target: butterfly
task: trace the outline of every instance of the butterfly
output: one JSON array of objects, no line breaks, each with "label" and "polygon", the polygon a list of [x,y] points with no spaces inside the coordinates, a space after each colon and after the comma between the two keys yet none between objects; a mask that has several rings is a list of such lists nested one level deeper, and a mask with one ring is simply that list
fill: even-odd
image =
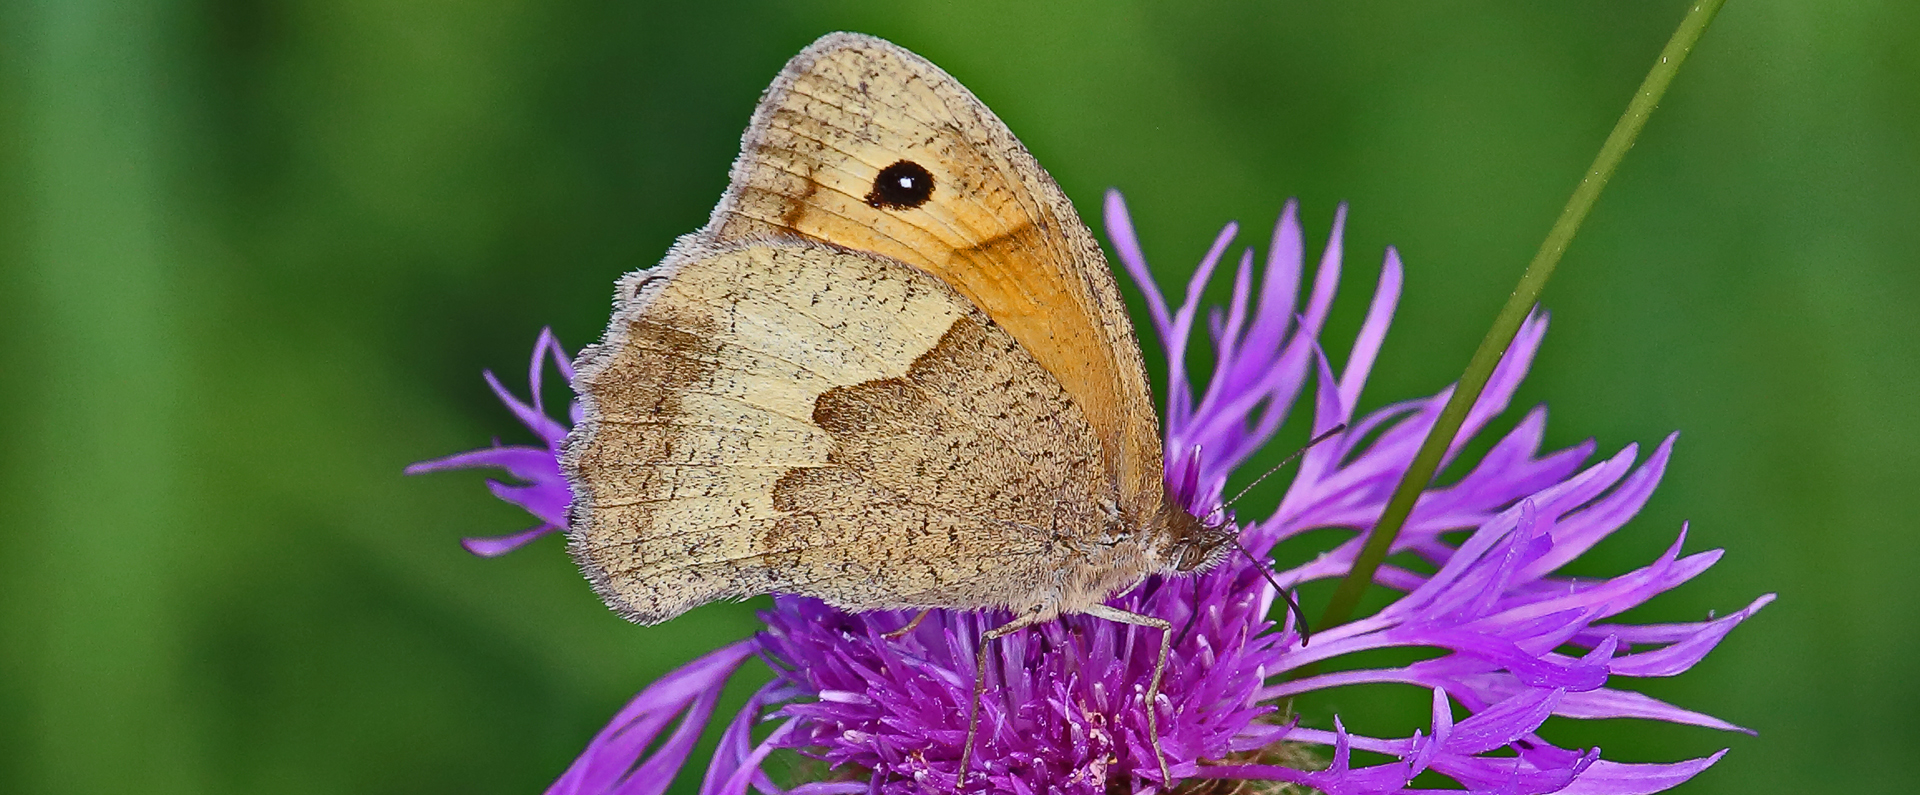
[{"label": "butterfly", "polygon": [[[960,776],[966,778],[984,683],[985,641],[1070,613],[1160,629],[1159,659],[1144,703],[1155,704],[1173,634],[1166,620],[1109,607],[1105,600],[1153,575],[1204,571],[1236,543],[1231,526],[1197,517],[1170,496],[1163,478],[1162,443],[1136,336],[1100,247],[1059,187],[997,117],[959,82],[923,58],[876,37],[834,32],[789,61],[754,111],[728,186],[706,227],[679,239],[659,264],[620,279],[609,329],[575,364],[583,417],[566,440],[562,466],[572,485],[569,551],[604,602],[632,622],[657,624],[707,602],[770,593],[810,596],[847,610],[1007,608],[1015,617],[983,638]],[[1151,707],[1147,723],[1163,782],[1171,783]]]}]

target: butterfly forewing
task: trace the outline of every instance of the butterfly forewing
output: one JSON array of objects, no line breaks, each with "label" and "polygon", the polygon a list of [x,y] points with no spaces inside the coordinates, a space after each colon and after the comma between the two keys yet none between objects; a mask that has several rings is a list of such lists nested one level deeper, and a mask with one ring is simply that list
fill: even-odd
[{"label": "butterfly forewing", "polygon": [[1158,510],[1162,496],[1159,437],[1134,333],[1100,249],[1058,187],[994,114],[952,77],[915,55],[880,39],[833,33],[794,58],[769,90],[754,116],[728,189],[706,233],[719,240],[745,240],[769,235],[794,234],[896,259],[933,274],[978,306],[1056,378],[1094,427],[1126,512],[1139,521]]}]

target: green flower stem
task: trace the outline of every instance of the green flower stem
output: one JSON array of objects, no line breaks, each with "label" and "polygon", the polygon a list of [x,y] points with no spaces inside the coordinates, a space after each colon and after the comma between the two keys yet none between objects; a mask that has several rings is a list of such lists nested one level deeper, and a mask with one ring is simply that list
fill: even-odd
[{"label": "green flower stem", "polygon": [[1621,160],[1631,147],[1685,59],[1725,1],[1702,0],[1691,7],[1620,118],[1471,359],[1459,383],[1388,502],[1351,571],[1339,585],[1318,625],[1324,629],[1347,621],[1404,524],[1418,497],[1435,475],[1445,452],[1527,315],[1531,312],[1552,272]]}]

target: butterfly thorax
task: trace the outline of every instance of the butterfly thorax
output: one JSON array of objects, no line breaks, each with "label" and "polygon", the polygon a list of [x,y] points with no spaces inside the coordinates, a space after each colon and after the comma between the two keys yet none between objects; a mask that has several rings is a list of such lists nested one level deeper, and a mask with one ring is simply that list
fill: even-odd
[{"label": "butterfly thorax", "polygon": [[[1185,575],[1201,573],[1219,562],[1230,549],[1235,532],[1230,524],[1209,525],[1182,508],[1169,496],[1145,520],[1120,517],[1096,542],[1078,544],[1079,559],[1067,568],[1058,595],[1036,594],[1034,601],[1044,612],[1078,613],[1134,586],[1152,574]],[[1049,603],[1057,599],[1057,612]]]}]

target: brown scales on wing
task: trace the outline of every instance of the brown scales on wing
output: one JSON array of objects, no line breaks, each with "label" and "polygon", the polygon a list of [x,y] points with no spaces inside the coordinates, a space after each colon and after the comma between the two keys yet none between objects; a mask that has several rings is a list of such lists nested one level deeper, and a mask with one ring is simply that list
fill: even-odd
[{"label": "brown scales on wing", "polygon": [[[608,342],[584,356],[577,381],[587,398],[588,417],[570,440],[566,462],[579,490],[573,550],[610,604],[637,621],[656,622],[712,599],[768,592],[809,594],[850,609],[905,607],[1043,607],[1046,615],[1083,609],[1158,567],[1160,549],[1113,508],[1121,498],[1104,467],[1100,443],[1074,401],[1003,329],[937,279],[897,263],[798,241],[685,252],[622,311]],[[837,336],[819,337],[823,318],[836,318]]]},{"label": "brown scales on wing", "polygon": [[[1135,336],[1104,257],[1067,199],[1002,122],[953,78],[911,53],[875,39],[840,35],[823,40],[794,59],[770,88],[748,131],[728,194],[717,208],[708,231],[717,240],[743,240],[774,234],[795,235],[890,257],[934,274],[987,313],[1057,379],[1096,431],[1106,470],[1119,489],[1123,514],[1140,529],[1155,520],[1164,497],[1159,436]],[[903,161],[925,168],[935,187],[927,202],[911,208],[875,206],[867,200],[881,171]]]}]

